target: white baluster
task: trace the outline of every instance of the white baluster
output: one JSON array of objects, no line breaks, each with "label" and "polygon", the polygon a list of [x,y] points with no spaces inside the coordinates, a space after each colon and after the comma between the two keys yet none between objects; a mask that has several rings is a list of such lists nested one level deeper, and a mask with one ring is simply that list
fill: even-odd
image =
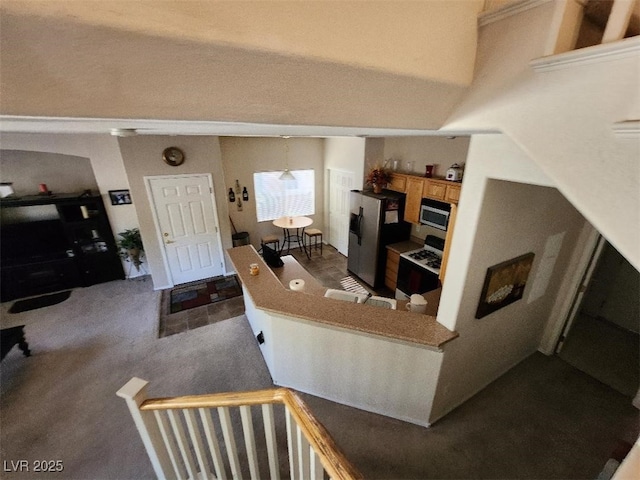
[{"label": "white baluster", "polygon": [[300,427],[296,423],[296,430],[297,452],[299,456],[299,475],[301,479],[308,479],[310,476],[310,460],[309,458],[310,446]]},{"label": "white baluster", "polygon": [[178,416],[178,411],[173,409],[167,411],[170,423],[175,437],[178,444],[183,461],[187,469],[188,474],[191,479],[196,479],[198,474],[197,473],[195,462],[191,453],[184,429],[179,417]]},{"label": "white baluster", "polygon": [[218,412],[227,452],[231,469],[232,476],[235,480],[239,480],[241,477],[241,473],[236,444],[228,408],[226,407],[218,407]]},{"label": "white baluster", "polygon": [[629,24],[634,8],[634,0],[614,0],[601,42],[603,44],[623,39]]},{"label": "white baluster", "polygon": [[183,413],[188,429],[192,445],[193,445],[200,470],[200,475],[203,480],[213,478],[213,474],[211,472],[200,432],[198,428],[194,411],[190,409],[184,409]]},{"label": "white baluster", "polygon": [[249,462],[250,473],[252,480],[258,480],[259,476],[257,453],[256,452],[255,437],[252,420],[251,407],[245,405],[239,407],[240,409],[241,417],[243,428],[248,464]]},{"label": "white baluster", "polygon": [[[294,426],[298,427],[288,408],[285,409],[286,415],[286,420],[287,438],[291,480],[296,480],[298,477],[298,471],[299,457],[297,451],[297,442],[295,441],[294,430]],[[302,477],[301,480],[305,480]]]},{"label": "white baluster", "polygon": [[262,407],[263,419],[265,434],[269,463],[270,476],[271,480],[280,480],[280,475],[277,448],[275,427],[273,411],[273,407],[272,404],[263,404]]},{"label": "white baluster", "polygon": [[224,463],[220,449],[214,426],[209,409],[201,408],[199,410],[200,416],[205,432],[210,453],[212,457],[216,474],[217,480],[226,480],[227,478]]},{"label": "white baluster", "polygon": [[155,418],[170,459],[175,474],[175,478],[185,478],[185,472],[183,467],[179,460],[179,454],[175,444],[171,430],[166,417],[161,410],[155,410],[154,413]]},{"label": "white baluster", "polygon": [[139,410],[139,406],[147,399],[146,390],[148,382],[139,378],[134,377],[117,392],[117,396],[125,399],[151,462],[157,477],[161,479],[167,478],[172,479],[176,478],[169,455],[162,441],[162,437],[157,425],[153,420],[152,412],[144,412]]},{"label": "white baluster", "polygon": [[320,461],[319,457],[311,447],[310,450],[310,464],[311,480],[324,480],[324,469]]}]

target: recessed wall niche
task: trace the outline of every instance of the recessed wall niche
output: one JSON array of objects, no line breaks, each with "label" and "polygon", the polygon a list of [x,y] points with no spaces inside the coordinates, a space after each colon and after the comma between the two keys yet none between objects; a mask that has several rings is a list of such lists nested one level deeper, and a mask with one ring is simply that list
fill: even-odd
[{"label": "recessed wall niche", "polygon": [[36,152],[17,150],[0,150],[0,182],[12,182],[15,196],[19,197],[38,194],[40,184],[44,183],[51,192],[58,193],[79,193],[90,188],[95,195],[99,190],[89,158],[76,156],[44,152]]}]

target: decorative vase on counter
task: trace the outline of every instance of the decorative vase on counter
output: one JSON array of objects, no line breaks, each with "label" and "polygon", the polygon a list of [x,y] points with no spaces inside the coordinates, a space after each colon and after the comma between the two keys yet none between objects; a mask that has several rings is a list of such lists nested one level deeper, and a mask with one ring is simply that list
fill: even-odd
[{"label": "decorative vase on counter", "polygon": [[382,193],[383,186],[380,184],[374,183],[373,185],[372,183],[373,188],[373,192],[377,194],[378,194]]}]

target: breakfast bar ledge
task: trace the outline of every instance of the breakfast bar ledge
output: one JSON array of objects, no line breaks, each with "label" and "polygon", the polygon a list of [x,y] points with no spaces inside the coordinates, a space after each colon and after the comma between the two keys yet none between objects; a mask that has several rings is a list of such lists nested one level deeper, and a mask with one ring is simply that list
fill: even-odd
[{"label": "breakfast bar ledge", "polygon": [[[445,345],[458,336],[437,322],[433,316],[346,302],[324,297],[325,289],[292,258],[285,257],[285,265],[273,272],[256,252],[252,245],[229,249],[228,254],[243,285],[246,314],[275,385],[284,386],[343,404],[424,426],[428,424]],[[289,280],[298,277],[306,281],[303,292],[288,290]],[[253,276],[248,272],[251,263],[259,264],[260,274]]]}]

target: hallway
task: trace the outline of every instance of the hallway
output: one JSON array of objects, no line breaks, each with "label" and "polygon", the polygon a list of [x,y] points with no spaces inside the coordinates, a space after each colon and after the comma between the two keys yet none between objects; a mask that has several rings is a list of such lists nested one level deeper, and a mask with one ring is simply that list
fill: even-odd
[{"label": "hallway", "polygon": [[601,318],[594,318],[582,312],[577,319],[559,355],[561,359],[626,396],[633,398],[638,391],[640,380],[640,339],[638,334],[622,328]]},{"label": "hallway", "polygon": [[628,397],[636,397],[640,383],[640,273],[608,242],[603,240],[602,247],[594,251],[595,266],[592,274],[583,280],[587,286],[583,298],[578,291],[577,303],[578,313],[566,336],[559,355],[563,360]]}]

